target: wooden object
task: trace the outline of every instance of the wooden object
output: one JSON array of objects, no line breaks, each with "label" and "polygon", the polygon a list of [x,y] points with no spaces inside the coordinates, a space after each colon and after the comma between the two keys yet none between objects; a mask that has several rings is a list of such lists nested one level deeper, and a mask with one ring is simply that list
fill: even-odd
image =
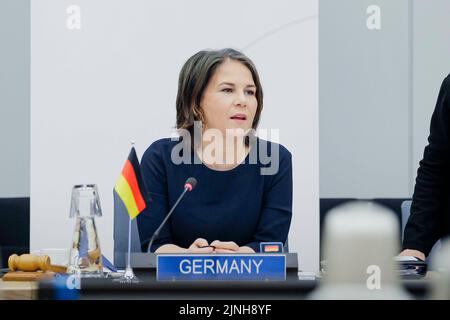
[{"label": "wooden object", "polygon": [[40,256],[28,254],[23,254],[20,256],[14,254],[9,257],[8,262],[8,266],[11,271],[25,271],[29,272],[40,271],[50,271],[58,273],[66,273],[67,267],[63,266],[53,265],[52,266],[50,258],[48,255],[44,255]]},{"label": "wooden object", "polygon": [[37,293],[38,289],[37,282],[33,281],[4,281],[0,277],[0,300],[24,300],[37,299],[38,295]]},{"label": "wooden object", "polygon": [[22,271],[35,271],[39,270],[46,271],[50,265],[50,257],[46,255],[40,256],[33,255],[29,254],[23,254],[20,256],[16,255],[18,254],[14,254],[9,257],[8,262],[8,266],[11,271],[21,270]]},{"label": "wooden object", "polygon": [[44,272],[40,271],[31,272],[20,271],[13,271],[5,274],[2,279],[4,281],[35,281],[54,278],[55,274],[56,273],[49,271]]}]

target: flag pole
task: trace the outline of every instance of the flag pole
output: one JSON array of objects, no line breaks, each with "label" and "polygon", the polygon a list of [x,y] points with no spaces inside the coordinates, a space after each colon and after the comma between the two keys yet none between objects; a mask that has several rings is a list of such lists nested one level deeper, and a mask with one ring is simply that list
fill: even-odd
[{"label": "flag pole", "polygon": [[[131,266],[131,235],[132,219],[130,215],[129,214],[128,235],[128,250],[127,262],[125,272],[121,278],[120,277],[119,281],[131,283],[131,282],[135,283],[139,282],[138,278],[135,276],[133,270]],[[135,144],[134,140],[132,140],[131,143],[132,148],[134,148]]]},{"label": "flag pole", "polygon": [[128,250],[127,263],[124,275],[123,277],[125,279],[123,280],[136,282],[139,280],[138,279],[134,274],[133,270],[131,266],[131,229],[132,219],[133,218],[129,217],[128,244]]},{"label": "flag pole", "polygon": [[129,223],[128,238],[128,253],[127,268],[129,268],[131,269],[130,257],[131,255],[131,226],[132,220],[130,215],[129,219]]}]

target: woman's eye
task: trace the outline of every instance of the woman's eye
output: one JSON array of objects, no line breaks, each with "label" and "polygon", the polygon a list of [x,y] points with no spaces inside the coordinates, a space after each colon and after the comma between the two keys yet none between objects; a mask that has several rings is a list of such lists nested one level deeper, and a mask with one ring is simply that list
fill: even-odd
[{"label": "woman's eye", "polygon": [[255,95],[255,92],[252,90],[247,90],[246,94],[247,93],[249,95]]},{"label": "woman's eye", "polygon": [[232,91],[232,89],[230,88],[225,88],[221,90],[224,92],[231,93]]}]

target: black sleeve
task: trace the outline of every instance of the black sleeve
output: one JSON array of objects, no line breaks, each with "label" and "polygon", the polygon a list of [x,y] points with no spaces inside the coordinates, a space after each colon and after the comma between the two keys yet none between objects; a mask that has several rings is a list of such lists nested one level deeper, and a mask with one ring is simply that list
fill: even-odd
[{"label": "black sleeve", "polygon": [[410,217],[404,231],[403,249],[413,249],[421,251],[428,255],[436,241],[442,236],[441,226],[442,216],[444,213],[447,194],[447,188],[449,144],[450,96],[449,75],[443,82],[440,90],[435,109],[432,116],[430,128],[430,134],[428,140],[429,144],[425,147],[423,159],[421,160],[417,174],[416,183],[414,191]]},{"label": "black sleeve", "polygon": [[269,188],[265,193],[261,215],[256,231],[251,242],[245,245],[252,248],[256,252],[260,252],[260,242],[280,242],[285,243],[290,227],[292,216],[293,179],[292,168],[292,156],[287,150],[283,148],[283,156],[280,161],[278,173],[274,175]]},{"label": "black sleeve", "polygon": [[[142,158],[141,165],[141,171],[144,183],[149,193],[151,201],[143,212],[137,216],[138,231],[140,236],[141,246],[142,251],[146,253],[150,239],[155,231],[164,219],[168,211],[169,206],[167,192],[167,178],[163,157],[163,152],[160,141],[156,141],[147,149]],[[170,225],[166,223],[159,235],[154,241],[150,252],[156,251],[161,246],[165,244],[173,243]]]}]

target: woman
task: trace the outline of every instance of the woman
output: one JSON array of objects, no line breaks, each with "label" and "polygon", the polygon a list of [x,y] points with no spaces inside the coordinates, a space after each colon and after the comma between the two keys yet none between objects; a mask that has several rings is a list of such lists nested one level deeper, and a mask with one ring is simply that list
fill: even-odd
[{"label": "woman", "polygon": [[[182,134],[182,141],[173,141],[169,138],[156,141],[144,153],[141,163],[142,176],[151,198],[148,208],[138,216],[138,225],[143,252],[147,249],[149,240],[183,190],[185,180],[189,177],[195,177],[198,181],[196,188],[184,197],[152,245],[151,251],[159,253],[251,253],[260,251],[260,242],[285,242],[289,230],[292,213],[292,165],[290,152],[284,147],[256,138],[253,133],[258,124],[263,105],[263,94],[257,71],[251,60],[241,53],[231,48],[217,51],[200,51],[187,60],[180,73],[177,100],[177,128]],[[277,171],[268,175],[262,173],[267,164],[257,150],[263,143],[269,144],[268,150],[277,149],[277,153],[267,155],[277,160]],[[178,155],[185,160],[180,162]],[[201,134],[196,135],[197,128]]]}]

